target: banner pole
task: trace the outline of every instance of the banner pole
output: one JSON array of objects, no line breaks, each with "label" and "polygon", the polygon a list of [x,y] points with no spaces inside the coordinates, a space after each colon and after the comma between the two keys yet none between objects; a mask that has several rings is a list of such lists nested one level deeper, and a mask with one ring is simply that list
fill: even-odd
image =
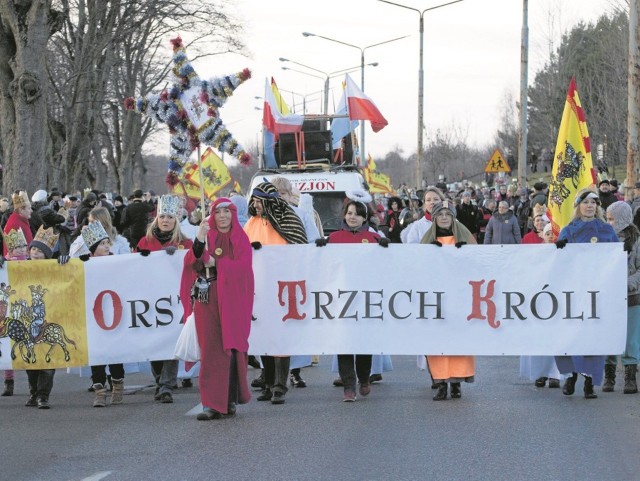
[{"label": "banner pole", "polygon": [[[197,149],[197,158],[199,179],[200,189],[200,206],[202,214],[201,222],[205,222],[206,216],[205,194],[204,191],[204,178],[201,165],[201,151],[200,144],[198,144]],[[205,274],[208,279],[210,276],[210,271],[208,266],[205,270]],[[209,250],[208,249],[208,237],[205,238],[205,249]]]}]

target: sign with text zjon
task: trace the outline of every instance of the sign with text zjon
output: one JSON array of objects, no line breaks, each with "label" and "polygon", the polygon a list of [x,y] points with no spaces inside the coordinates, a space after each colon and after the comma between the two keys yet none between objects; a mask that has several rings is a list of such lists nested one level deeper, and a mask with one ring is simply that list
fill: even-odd
[{"label": "sign with text zjon", "polygon": [[[325,354],[348,353],[501,355],[618,354],[624,350],[626,333],[626,257],[621,244],[570,244],[560,251],[552,245],[438,247],[430,245],[328,245],[319,249],[313,245],[267,246],[253,253],[256,291],[249,352],[256,354]],[[135,254],[94,258],[85,263],[75,260],[61,267],[54,261],[8,261],[0,271],[0,369],[54,368],[171,358],[183,320],[182,301],[178,294],[184,251],[171,256],[159,251],[146,257]]]}]

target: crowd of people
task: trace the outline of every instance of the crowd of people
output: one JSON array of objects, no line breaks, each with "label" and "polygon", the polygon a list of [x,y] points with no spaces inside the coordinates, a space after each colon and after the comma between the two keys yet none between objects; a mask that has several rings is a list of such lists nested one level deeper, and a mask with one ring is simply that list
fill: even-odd
[{"label": "crowd of people", "polygon": [[[276,355],[257,358],[247,355],[254,293],[252,254],[264,245],[358,243],[375,243],[383,248],[392,243],[423,243],[446,248],[477,244],[525,244],[554,243],[558,249],[575,242],[622,242],[628,255],[628,309],[626,350],[620,358],[624,369],[624,393],[637,393],[636,375],[640,346],[640,237],[638,211],[640,204],[640,183],[635,186],[637,198],[628,204],[617,194],[615,181],[601,180],[597,189],[582,189],[574,199],[575,216],[555,240],[546,212],[547,185],[538,181],[531,190],[504,183],[494,188],[465,185],[454,191],[442,183],[412,192],[400,189],[399,195],[373,199],[367,191],[348,192],[344,202],[342,229],[325,234],[310,195],[298,193],[284,176],[257,185],[247,198],[233,191],[211,203],[203,213],[199,208],[189,210],[181,197],[137,190],[126,200],[90,190],[80,195],[66,195],[56,189],[28,194],[20,190],[0,200],[4,260],[55,259],[62,266],[73,257],[90,262],[93,257],[162,251],[171,256],[179,249],[187,250],[180,286],[186,318],[193,313],[201,354],[198,384],[203,408],[197,419],[206,421],[234,415],[237,406],[251,399],[246,366],[262,367],[261,375],[250,383],[260,391],[257,400],[277,405],[285,402],[288,386],[305,387],[300,368],[311,365],[313,356]],[[584,377],[584,398],[597,398],[594,387],[603,383],[602,392],[614,391],[617,356],[589,356],[521,357],[520,373],[540,387],[560,388],[566,396],[574,393],[579,373]],[[382,371],[392,369],[389,356],[374,356],[364,353],[341,353],[334,358],[339,376],[333,384],[343,387],[342,402],[352,402],[371,393],[371,383],[382,381]],[[474,356],[420,356],[418,364],[429,370],[435,402],[462,397],[461,383],[475,381]],[[94,408],[123,403],[125,365],[117,364],[91,367]],[[178,381],[178,360],[160,359],[150,362],[156,385],[155,401],[171,404]],[[27,370],[30,395],[25,405],[48,410],[55,369]],[[35,340],[46,322],[44,303],[27,327]],[[13,395],[15,378],[12,370],[4,371],[4,397]]]}]

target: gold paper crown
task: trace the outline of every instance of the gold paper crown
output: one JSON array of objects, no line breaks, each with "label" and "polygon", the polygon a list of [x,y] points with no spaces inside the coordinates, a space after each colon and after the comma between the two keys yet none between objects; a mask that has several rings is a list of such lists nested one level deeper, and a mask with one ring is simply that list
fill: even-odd
[{"label": "gold paper crown", "polygon": [[162,195],[158,202],[157,215],[166,214],[178,218],[180,211],[181,198],[177,196],[171,195]]},{"label": "gold paper crown", "polygon": [[536,204],[533,209],[533,216],[534,218],[538,216],[543,215],[546,213],[546,206],[545,206],[541,204]]},{"label": "gold paper crown", "polygon": [[7,233],[3,234],[4,241],[8,252],[19,247],[27,247],[27,242],[25,236],[21,229],[12,229]]},{"label": "gold paper crown", "polygon": [[90,248],[104,239],[109,237],[102,225],[98,220],[89,224],[82,230],[81,234],[84,241],[87,247]]},{"label": "gold paper crown", "polygon": [[42,251],[47,258],[51,258],[56,244],[59,238],[59,234],[54,232],[52,227],[46,229],[41,225],[35,235],[30,247],[36,247]]},{"label": "gold paper crown", "polygon": [[14,211],[20,208],[30,205],[30,201],[28,195],[26,191],[19,191],[21,192],[12,194],[12,200]]}]

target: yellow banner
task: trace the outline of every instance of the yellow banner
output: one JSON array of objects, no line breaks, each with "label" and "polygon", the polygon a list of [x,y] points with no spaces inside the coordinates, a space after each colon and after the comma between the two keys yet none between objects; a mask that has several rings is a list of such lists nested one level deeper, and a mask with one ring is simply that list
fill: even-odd
[{"label": "yellow banner", "polygon": [[[207,148],[202,155],[201,160],[202,176],[205,194],[210,199],[214,199],[218,192],[232,181],[231,175],[227,167],[219,156],[215,154],[211,148]],[[188,173],[185,173],[185,179],[195,186],[200,187],[200,176],[197,164],[193,164]]]},{"label": "yellow banner", "polygon": [[185,180],[175,185],[172,189],[172,193],[176,195],[189,197],[196,200],[200,200],[200,190],[199,186],[196,186]]},{"label": "yellow banner", "polygon": [[[64,365],[79,366],[88,364],[88,347],[85,314],[85,282],[82,261],[75,259],[60,267],[55,260],[8,261],[8,285],[0,284],[0,333],[0,337],[8,336],[11,342],[10,352],[13,369],[33,369],[36,362],[39,368],[45,368],[48,364],[60,366]],[[2,355],[10,355],[7,351]]]},{"label": "yellow banner", "polygon": [[590,140],[586,122],[586,117],[579,98],[575,81],[572,77],[569,87],[559,130],[549,190],[548,205],[548,213],[552,223],[554,234],[557,236],[561,229],[571,221],[574,211],[574,201],[576,193],[584,188],[592,187],[596,180],[592,162]]}]

